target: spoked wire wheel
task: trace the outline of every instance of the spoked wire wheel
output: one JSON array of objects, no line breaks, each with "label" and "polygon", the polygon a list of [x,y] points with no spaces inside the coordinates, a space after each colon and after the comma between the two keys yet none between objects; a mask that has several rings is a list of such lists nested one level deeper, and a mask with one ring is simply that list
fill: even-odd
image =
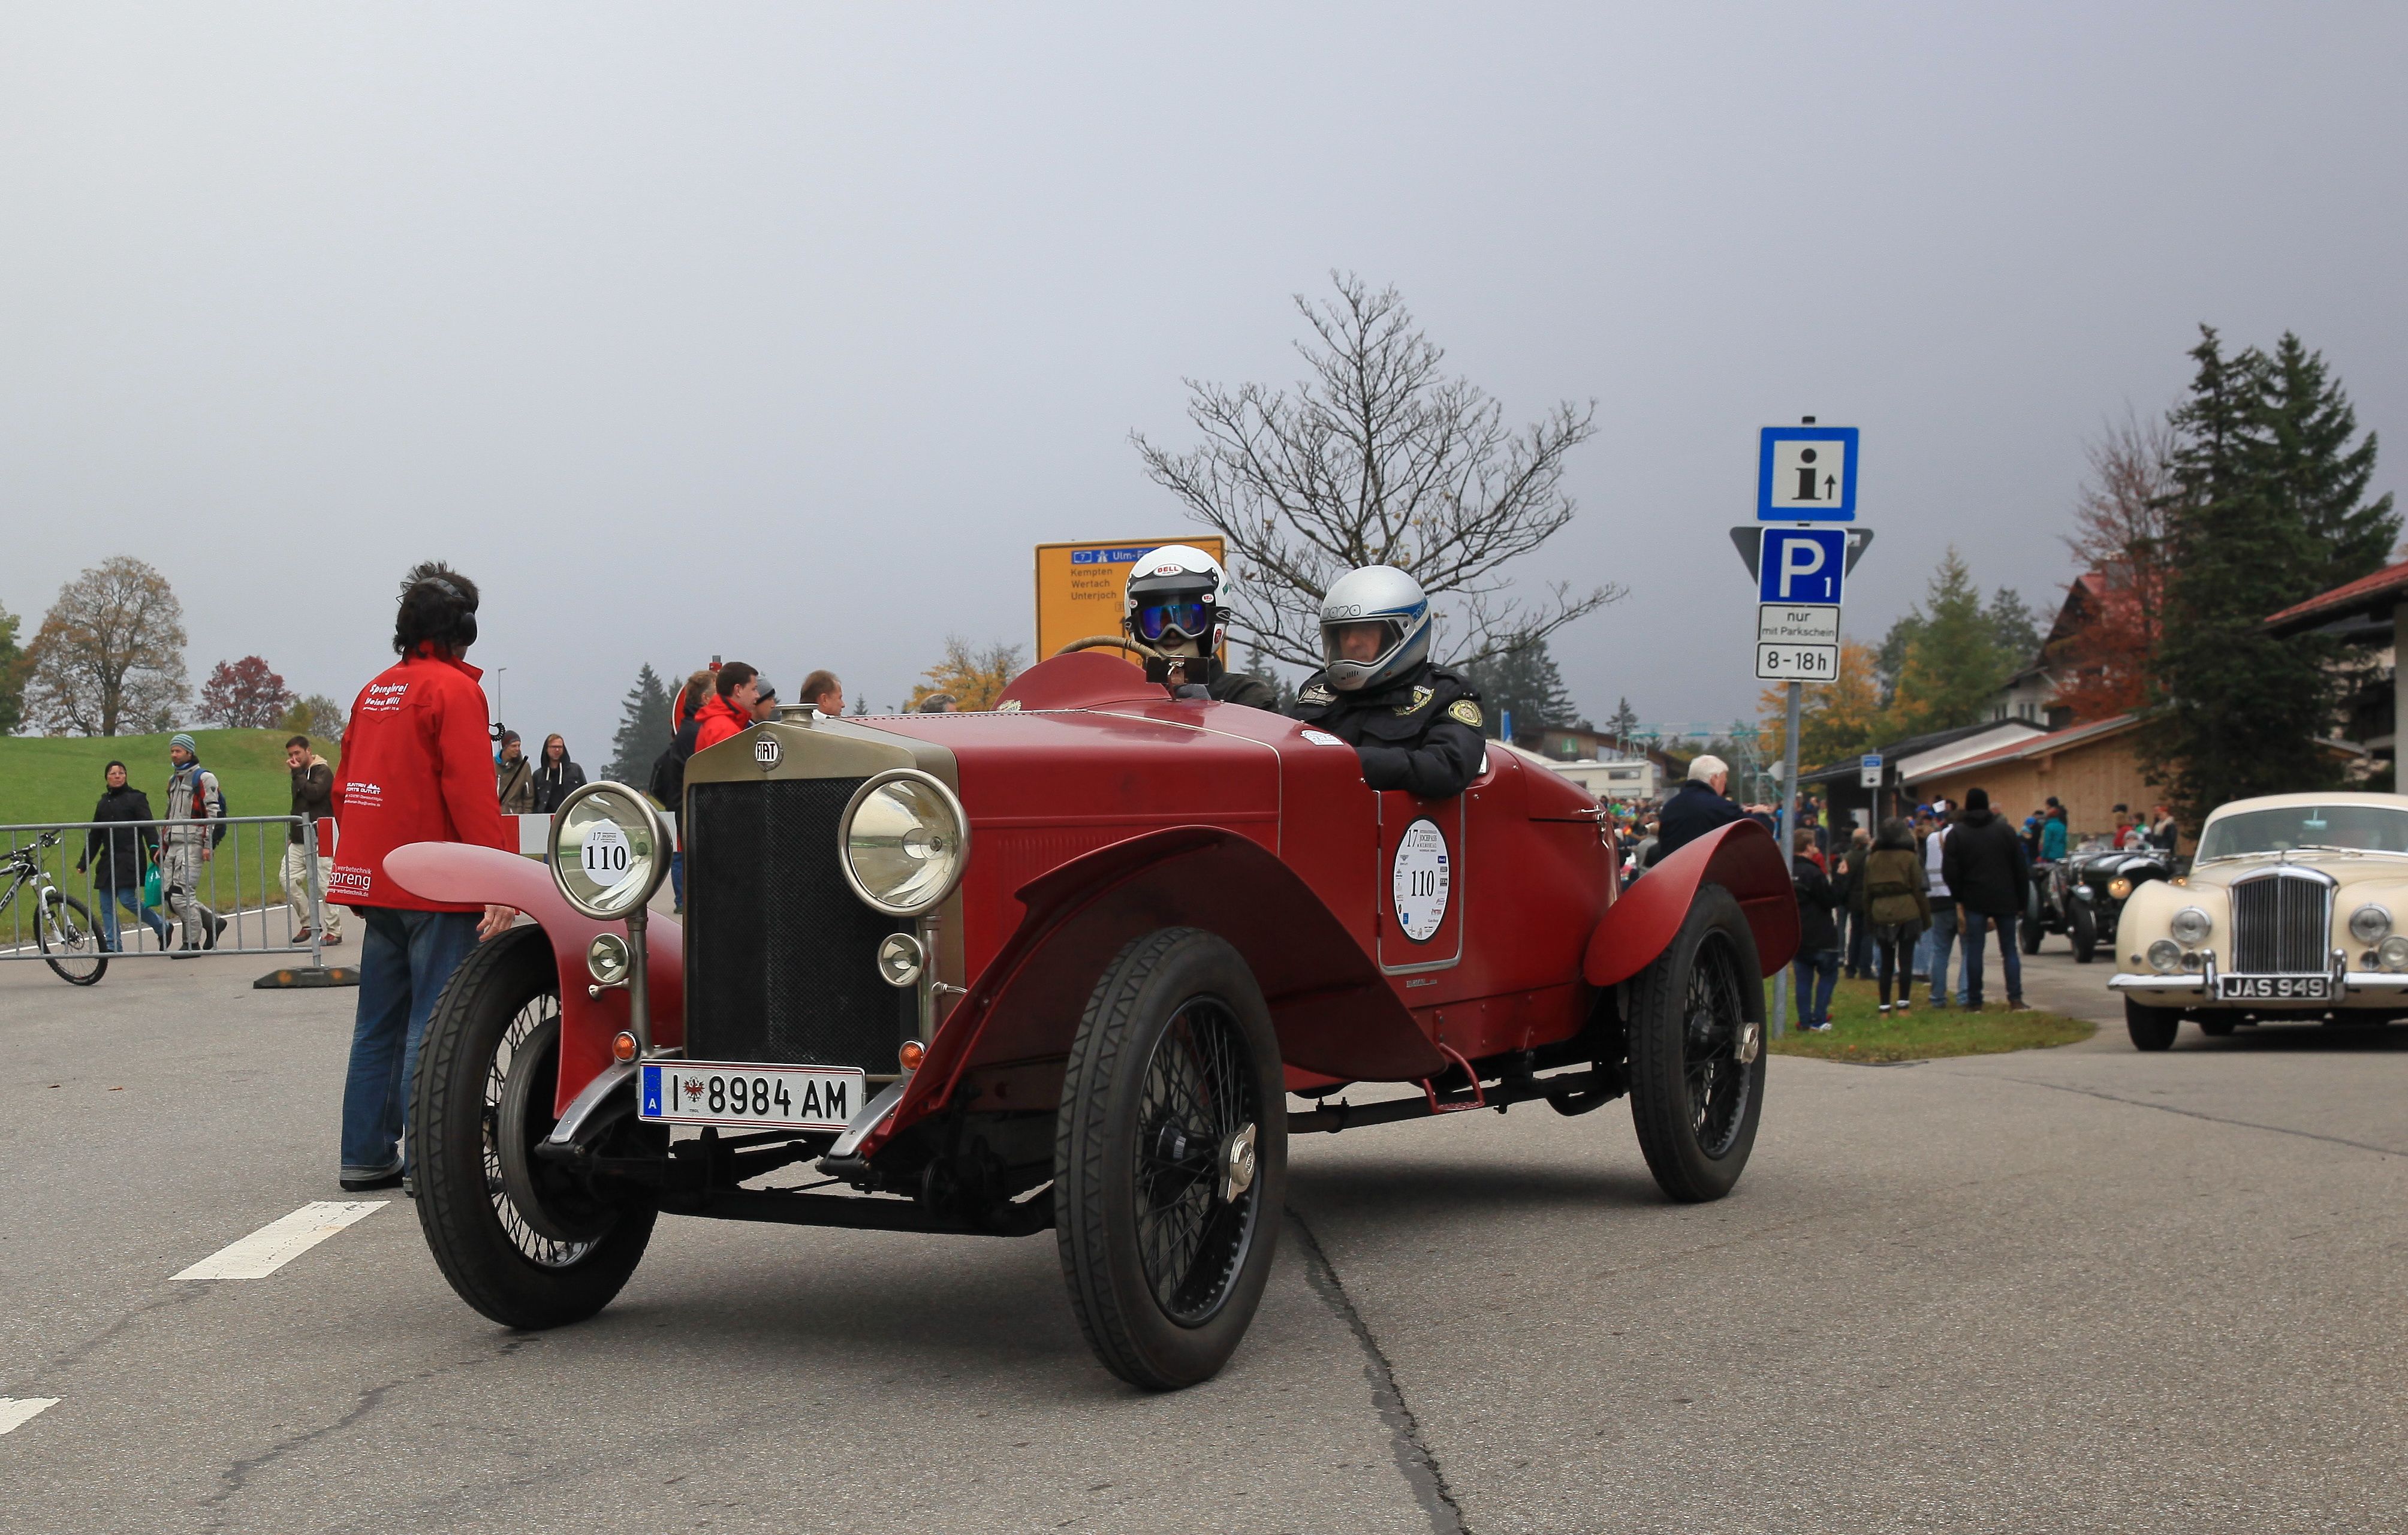
[{"label": "spoked wire wheel", "polygon": [[92,985],[101,979],[108,967],[108,957],[90,914],[81,902],[55,889],[45,889],[37,905],[36,940],[50,969],[73,985]]},{"label": "spoked wire wheel", "polygon": [[1683,1065],[1692,1132],[1700,1150],[1710,1158],[1727,1155],[1747,1117],[1746,1112],[1754,1092],[1756,1074],[1739,1057],[1753,1040],[1739,987],[1736,954],[1727,934],[1708,932],[1690,969],[1684,1008]]},{"label": "spoked wire wheel", "polygon": [[1192,1384],[1217,1372],[1244,1335],[1267,1282],[1284,1198],[1286,1125],[1278,1042],[1258,987],[1243,959],[1224,939],[1199,929],[1174,926],[1134,939],[1105,968],[1090,997],[1068,1056],[1056,1130],[1054,1197],[1057,1243],[1074,1312],[1098,1358],[1124,1381],[1155,1390]]},{"label": "spoked wire wheel", "polygon": [[[562,1241],[538,1231],[513,1196],[504,1167],[504,1110],[514,1068],[523,1082],[555,1073],[560,1011],[556,992],[545,991],[523,1005],[508,1025],[487,1069],[481,1118],[484,1130],[482,1151],[487,1193],[505,1235],[529,1261],[549,1269],[568,1269],[591,1254],[594,1241]],[[514,1155],[525,1158],[551,1126],[547,1123]]]},{"label": "spoked wire wheel", "polygon": [[1756,941],[1736,898],[1723,885],[1700,885],[1679,931],[1662,953],[1629,983],[1628,1035],[1631,1111],[1643,1155],[1662,1189],[1674,1199],[1696,1201],[1720,1198],[1733,1187],[1752,1151],[1763,1103],[1765,1074],[1761,971]]},{"label": "spoked wire wheel", "polygon": [[556,969],[546,934],[530,925],[480,943],[454,973],[430,1016],[420,1057],[408,1126],[421,1227],[446,1278],[467,1303],[505,1326],[538,1329],[581,1320],[607,1305],[625,1283],[647,1248],[657,1210],[617,1194],[605,1205],[566,1170],[531,1155],[553,1126],[561,1022]]},{"label": "spoked wire wheel", "polygon": [[1226,1001],[1200,997],[1182,1007],[1154,1044],[1141,1082],[1136,1173],[1139,1245],[1150,1288],[1167,1316],[1190,1327],[1206,1320],[1226,1301],[1258,1221],[1254,1171],[1262,1110],[1241,1036]]}]

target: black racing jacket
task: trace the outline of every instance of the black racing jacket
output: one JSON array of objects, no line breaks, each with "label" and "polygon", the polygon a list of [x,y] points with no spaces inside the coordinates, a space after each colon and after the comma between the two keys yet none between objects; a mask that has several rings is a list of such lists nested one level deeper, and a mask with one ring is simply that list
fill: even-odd
[{"label": "black racing jacket", "polygon": [[1323,672],[1309,679],[1288,711],[1291,717],[1333,734],[1356,748],[1367,784],[1376,790],[1404,789],[1426,798],[1443,798],[1460,794],[1481,772],[1485,748],[1478,693],[1462,675],[1426,663],[1402,679],[1378,689],[1346,692],[1333,688]]}]

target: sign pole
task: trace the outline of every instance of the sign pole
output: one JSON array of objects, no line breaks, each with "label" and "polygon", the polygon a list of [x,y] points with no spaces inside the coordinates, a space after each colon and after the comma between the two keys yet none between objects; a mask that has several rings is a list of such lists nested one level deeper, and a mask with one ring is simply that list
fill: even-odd
[{"label": "sign pole", "polygon": [[[1791,830],[1797,800],[1796,782],[1799,763],[1799,734],[1800,726],[1802,683],[1791,680],[1787,689],[1781,806],[1776,816],[1776,835],[1784,866],[1791,860]],[[1793,966],[1784,966],[1775,979],[1773,1012],[1769,1037],[1780,1039],[1786,1033],[1787,996]]]}]

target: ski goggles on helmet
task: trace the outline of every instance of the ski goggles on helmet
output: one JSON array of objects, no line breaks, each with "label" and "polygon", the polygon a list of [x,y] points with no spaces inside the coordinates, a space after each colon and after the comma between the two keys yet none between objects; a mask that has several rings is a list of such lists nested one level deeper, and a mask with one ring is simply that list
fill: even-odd
[{"label": "ski goggles on helmet", "polygon": [[1193,639],[1206,637],[1211,630],[1214,615],[1213,605],[1199,598],[1182,598],[1143,602],[1136,610],[1133,621],[1139,637],[1150,641],[1157,641],[1174,634],[1182,638]]}]

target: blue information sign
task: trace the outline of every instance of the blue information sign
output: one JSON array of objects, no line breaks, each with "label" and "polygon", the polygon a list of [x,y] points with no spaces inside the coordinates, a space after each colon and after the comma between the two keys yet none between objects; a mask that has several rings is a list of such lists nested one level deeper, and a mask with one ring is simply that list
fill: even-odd
[{"label": "blue information sign", "polygon": [[1856,515],[1858,428],[1802,426],[1764,427],[1761,431],[1757,519],[1761,522],[1853,522]]},{"label": "blue information sign", "polygon": [[1761,532],[1762,541],[1758,568],[1760,603],[1837,606],[1842,603],[1848,533],[1844,529],[1765,527]]}]

